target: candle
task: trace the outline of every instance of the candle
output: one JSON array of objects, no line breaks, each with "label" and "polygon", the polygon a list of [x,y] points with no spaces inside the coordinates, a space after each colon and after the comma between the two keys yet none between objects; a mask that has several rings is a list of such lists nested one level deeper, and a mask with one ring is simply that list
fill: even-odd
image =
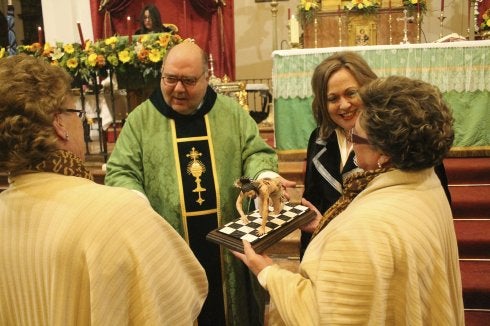
[{"label": "candle", "polygon": [[391,1],[391,0],[389,0],[389,6],[390,12],[392,8]]},{"label": "candle", "polygon": [[292,19],[291,18],[290,8],[288,8],[288,20]]},{"label": "candle", "polygon": [[468,0],[468,16],[467,20],[468,30],[470,30],[471,18],[471,4],[472,0]]},{"label": "candle", "polygon": [[77,22],[77,26],[80,39],[81,45],[82,45],[82,49],[86,48],[85,47],[85,44],[83,35],[81,26],[80,22]]},{"label": "candle", "polygon": [[339,4],[338,6],[338,14],[340,17],[341,13],[341,9]]},{"label": "candle", "polygon": [[291,15],[290,24],[290,42],[293,44],[298,44],[299,42],[299,25],[298,21],[295,16],[296,15]]},{"label": "candle", "polygon": [[420,1],[422,0],[417,0],[417,17],[420,17]]},{"label": "candle", "polygon": [[131,18],[129,15],[127,18],[127,27],[128,41],[129,46],[132,42],[132,38],[131,23]]},{"label": "candle", "polygon": [[42,47],[43,43],[43,34],[42,27],[40,26],[38,26],[38,42]]},{"label": "candle", "polygon": [[445,11],[444,10],[444,0],[441,0],[441,12]]}]

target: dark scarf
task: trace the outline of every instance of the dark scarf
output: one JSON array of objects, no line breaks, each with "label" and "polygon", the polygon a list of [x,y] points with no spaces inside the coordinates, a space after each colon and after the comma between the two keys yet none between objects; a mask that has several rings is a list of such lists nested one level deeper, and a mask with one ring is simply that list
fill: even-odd
[{"label": "dark scarf", "polygon": [[312,239],[336,217],[343,211],[345,210],[350,203],[359,193],[365,189],[369,182],[382,173],[392,170],[392,168],[383,168],[374,170],[359,172],[352,175],[345,179],[344,184],[344,188],[342,196],[331,206],[323,216],[314,232],[313,231]]},{"label": "dark scarf", "polygon": [[62,150],[57,150],[51,154],[43,161],[35,165],[30,165],[29,170],[44,172],[51,172],[68,176],[73,176],[80,177],[88,179],[93,180],[93,176],[85,167],[81,159],[70,151]]}]

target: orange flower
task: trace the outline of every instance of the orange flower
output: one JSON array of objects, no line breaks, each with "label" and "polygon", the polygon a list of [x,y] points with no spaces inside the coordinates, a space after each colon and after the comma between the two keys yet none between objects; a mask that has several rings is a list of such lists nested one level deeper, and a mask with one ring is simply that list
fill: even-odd
[{"label": "orange flower", "polygon": [[149,52],[148,50],[144,49],[142,49],[142,50],[138,52],[137,56],[139,61],[143,62],[147,61],[148,56]]}]

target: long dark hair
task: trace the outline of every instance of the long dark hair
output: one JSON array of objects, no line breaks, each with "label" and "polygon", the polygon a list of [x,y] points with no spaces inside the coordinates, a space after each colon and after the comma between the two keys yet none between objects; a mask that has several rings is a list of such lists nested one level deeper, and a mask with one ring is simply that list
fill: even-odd
[{"label": "long dark hair", "polygon": [[[137,32],[139,32],[136,34],[145,34],[153,32],[153,33],[157,33],[164,32],[164,28],[162,23],[162,19],[159,10],[155,5],[151,4],[146,4],[148,5],[145,5],[140,14],[139,21],[140,19],[140,27]],[[153,28],[152,30],[149,30],[144,26],[145,12],[147,9],[152,20],[152,24]]]}]

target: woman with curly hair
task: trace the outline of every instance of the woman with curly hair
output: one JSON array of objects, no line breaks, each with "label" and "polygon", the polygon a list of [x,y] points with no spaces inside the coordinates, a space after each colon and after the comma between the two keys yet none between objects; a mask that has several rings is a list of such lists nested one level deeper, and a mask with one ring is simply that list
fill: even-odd
[{"label": "woman with curly hair", "polygon": [[200,311],[207,293],[207,280],[203,269],[184,241],[170,225],[153,210],[146,200],[130,190],[105,186],[94,183],[90,173],[84,165],[83,111],[75,108],[75,99],[71,92],[71,78],[62,68],[51,65],[42,59],[20,54],[0,59],[0,171],[7,171],[9,175],[9,187],[0,194],[0,325],[153,325],[172,324],[193,325]]},{"label": "woman with curly hair", "polygon": [[244,242],[245,254],[235,253],[257,276],[262,285],[268,290],[274,310],[270,312],[270,324],[292,325],[464,325],[461,279],[457,246],[451,210],[442,186],[433,168],[440,163],[451,147],[454,139],[453,118],[439,90],[428,83],[403,77],[389,77],[375,80],[360,89],[360,97],[363,107],[348,138],[353,144],[357,163],[363,171],[355,173],[345,180],[343,195],[322,217],[302,260],[298,274],[279,268],[268,256],[256,254],[248,242]]}]

